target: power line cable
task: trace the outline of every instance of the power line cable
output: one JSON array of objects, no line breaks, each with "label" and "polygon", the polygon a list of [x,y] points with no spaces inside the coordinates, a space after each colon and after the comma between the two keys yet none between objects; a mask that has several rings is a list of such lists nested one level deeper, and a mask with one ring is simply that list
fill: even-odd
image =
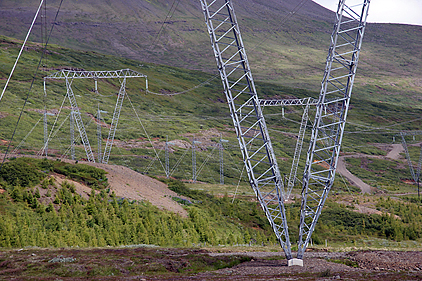
[{"label": "power line cable", "polygon": [[219,74],[218,74],[199,84],[191,88],[181,92],[178,92],[169,94],[165,94],[153,92],[149,90],[146,90],[146,92],[152,94],[162,96],[173,96],[187,93],[192,91],[200,87],[201,87],[206,84],[220,76]]},{"label": "power line cable", "polygon": [[[24,41],[14,64],[2,92],[0,96],[0,102],[7,88],[11,78],[14,72],[18,62],[20,58],[27,41],[29,37],[36,20],[38,16],[40,10],[42,6],[44,0],[41,0],[40,4],[29,29],[25,39],[24,40]],[[41,59],[40,62],[41,64]],[[37,70],[38,72],[38,67]]]},{"label": "power line cable", "polygon": [[[163,31],[165,24],[167,21],[167,19],[171,17],[170,15],[171,13],[174,14],[174,11],[172,13],[173,7],[175,7],[174,10],[177,8],[178,4],[179,4],[180,0],[174,0],[172,5],[163,22],[159,30],[159,31],[151,44],[149,48],[149,51],[155,45],[157,40],[158,40],[160,36],[162,31]],[[177,3],[175,2],[177,1]]]},{"label": "power line cable", "polygon": [[[275,32],[279,32],[282,26],[287,20],[298,12],[309,0],[303,0],[297,4],[285,17],[281,19],[280,23],[278,28],[273,31]],[[267,36],[263,38],[265,39],[261,39],[258,44],[254,46],[251,50],[252,51],[259,47],[267,41],[270,37],[270,35]]]},{"label": "power line cable", "polygon": [[156,150],[148,133],[147,133],[146,129],[143,124],[132,102],[128,94],[126,93],[127,98],[129,101],[136,116],[140,124],[144,131],[144,132],[148,139],[162,167],[164,172],[166,171],[166,170],[161,160],[158,155],[157,151]]},{"label": "power line cable", "polygon": [[43,116],[40,117],[40,118],[28,133],[22,140],[19,144],[19,145],[10,153],[13,154],[17,153],[17,150],[21,148],[20,147],[24,144],[26,140],[35,128],[43,118]]},{"label": "power line cable", "polygon": [[[62,7],[63,0],[61,0],[51,28],[47,39],[42,53],[36,69],[35,73],[33,77],[26,97],[19,116],[12,135],[5,153],[4,156],[3,160],[0,166],[0,171],[1,171],[9,151],[17,129],[24,111],[26,105],[28,101],[30,93],[34,84],[36,78],[44,56],[46,53],[47,46],[49,41],[60,11],[61,5]],[[44,0],[41,0],[41,5],[43,1]]]}]

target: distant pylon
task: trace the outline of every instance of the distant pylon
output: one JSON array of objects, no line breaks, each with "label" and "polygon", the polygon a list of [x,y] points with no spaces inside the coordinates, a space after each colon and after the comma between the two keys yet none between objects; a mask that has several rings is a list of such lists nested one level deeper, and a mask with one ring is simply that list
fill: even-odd
[{"label": "distant pylon", "polygon": [[47,112],[45,107],[44,112],[43,122],[44,128],[44,153],[47,158],[48,155],[48,136],[47,119]]},{"label": "distant pylon", "polygon": [[44,148],[44,153],[47,158],[48,154],[48,121],[47,116],[50,115],[50,116],[54,116],[54,114],[50,113],[48,113],[46,109],[45,107],[44,114]]},{"label": "distant pylon", "polygon": [[71,151],[71,159],[74,160],[75,160],[75,145],[74,128],[74,114],[73,109],[70,114],[70,133]]}]

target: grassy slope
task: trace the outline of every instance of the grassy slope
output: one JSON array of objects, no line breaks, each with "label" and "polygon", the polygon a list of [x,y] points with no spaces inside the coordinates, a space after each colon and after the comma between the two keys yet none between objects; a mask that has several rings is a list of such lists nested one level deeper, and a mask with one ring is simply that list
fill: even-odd
[{"label": "grassy slope", "polygon": [[[215,74],[216,69],[200,7],[199,1],[187,0],[179,1],[175,12],[165,25],[158,39],[156,37],[171,6],[169,2],[164,0],[140,1],[129,0],[101,2],[91,0],[87,1],[64,1],[58,23],[52,37],[52,42],[82,50],[91,50],[144,61],[201,70]],[[257,79],[288,86],[311,89],[318,92],[333,22],[333,13],[310,1],[294,16],[284,21],[287,14],[297,5],[289,1],[263,1],[248,0],[234,2],[253,70]],[[419,35],[422,27],[392,24],[369,24],[366,32],[361,61],[355,87],[355,94],[364,99],[379,102],[418,106],[421,92],[422,40]],[[6,0],[0,4],[0,34],[20,38],[24,37],[28,23],[37,5],[36,1],[26,1]],[[48,16],[52,20],[59,1],[49,1]],[[35,26],[33,39],[39,41],[41,27]]]},{"label": "grassy slope", "polygon": [[[207,145],[212,145],[218,138],[219,132],[230,141],[225,154],[227,183],[236,185],[241,170],[240,155],[234,133],[231,128],[231,122],[218,79],[213,80],[208,84],[186,94],[169,97],[145,94],[145,81],[141,79],[130,79],[127,84],[127,92],[149,135],[157,141],[163,142],[168,134],[170,140],[178,139],[190,142],[194,134],[201,139],[210,128],[215,130],[211,138],[214,142],[203,145],[198,153],[198,165],[202,164],[212,149]],[[130,68],[148,75],[150,90],[163,93],[183,91],[209,79],[211,75],[201,72],[147,63],[90,52],[70,50],[56,45],[50,45],[47,66],[40,70],[37,77],[44,77],[62,67],[73,67],[90,70],[102,70]],[[420,111],[406,106],[383,104],[355,98],[349,118],[343,152],[361,152],[371,154],[385,154],[370,143],[391,143],[392,132],[402,129],[417,129],[421,126]],[[9,140],[40,55],[40,47],[36,44],[30,44],[24,53],[0,107],[2,117],[0,138]],[[103,115],[106,123],[110,124],[115,102],[115,95],[120,87],[116,80],[99,81],[99,95],[92,91],[94,86],[92,81],[74,81],[73,87],[82,115],[95,154],[97,145],[96,136],[96,126],[91,117],[96,114],[97,106],[109,113]],[[301,117],[301,108],[286,108],[287,119],[283,119],[279,108],[266,108],[265,112],[282,173],[288,175],[295,144],[295,137],[285,135],[291,133],[296,134],[298,130],[297,122]],[[41,78],[37,78],[14,140],[13,147],[17,146],[41,117],[44,101]],[[156,154],[145,146],[141,148],[113,148],[110,161],[128,166],[143,172]],[[133,111],[129,102],[125,100],[116,136],[116,140],[127,141],[136,139],[146,141],[146,136]],[[65,118],[70,113],[67,100],[64,108],[56,123],[56,127],[62,126],[57,135],[50,143],[50,154],[60,157],[69,145],[68,122]],[[317,93],[273,84],[266,82],[258,82],[257,87],[262,98],[287,97],[306,97]],[[2,37],[0,44],[0,73],[7,73],[11,68],[20,46],[18,41]],[[65,86],[63,82],[48,81],[47,86],[47,109],[52,112],[59,109],[65,94]],[[22,147],[21,152],[36,153],[42,145],[43,136],[42,123],[39,123]],[[214,151],[199,180],[213,183],[218,180],[218,152]],[[173,176],[183,179],[189,179],[191,175],[190,157],[187,153]],[[186,150],[176,147],[170,158],[171,168],[185,154]],[[152,174],[163,175],[161,165],[156,161],[150,170]],[[389,128],[368,133],[368,127],[388,127]],[[77,150],[77,158],[84,157],[84,153],[80,145]],[[102,127],[102,138],[106,140],[108,132],[107,127]],[[49,129],[55,121],[55,117],[49,117]],[[3,76],[0,86],[4,85],[6,76]]]}]

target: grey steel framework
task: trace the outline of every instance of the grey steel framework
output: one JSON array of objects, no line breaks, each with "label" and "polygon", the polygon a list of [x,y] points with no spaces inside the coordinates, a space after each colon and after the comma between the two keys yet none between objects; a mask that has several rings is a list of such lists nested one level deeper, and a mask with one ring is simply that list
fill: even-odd
[{"label": "grey steel framework", "polygon": [[170,174],[169,161],[169,149],[168,136],[166,137],[165,150],[165,168],[166,178],[169,178]]},{"label": "grey steel framework", "polygon": [[287,189],[285,197],[285,200],[288,200],[290,196],[296,180],[297,171],[299,162],[300,160],[302,149],[304,139],[309,115],[309,110],[311,98],[308,98],[309,101],[307,105],[305,106],[304,111],[301,122],[298,136],[296,145],[293,159],[291,169],[288,180],[287,185]]},{"label": "grey steel framework", "polygon": [[231,114],[250,183],[275,233],[277,238],[285,252],[287,259],[291,260],[291,246],[285,213],[283,192],[284,188],[262,110],[257,94],[238,24],[233,8],[232,1],[228,0],[200,0],[220,75]]},{"label": "grey steel framework", "polygon": [[[98,104],[97,115],[97,152],[97,160],[100,164],[102,160],[101,152],[102,142],[102,137],[101,120],[101,115],[99,107],[99,105]],[[97,82],[97,80],[94,81]]]},{"label": "grey steel framework", "polygon": [[200,0],[215,56],[246,168],[250,183],[285,253],[288,260],[292,259],[290,242],[283,200],[286,196],[262,112],[261,106],[300,105],[306,106],[302,119],[298,142],[289,180],[289,187],[296,172],[307,121],[309,106],[316,105],[316,114],[311,136],[303,179],[302,200],[297,259],[302,259],[328,194],[333,184],[345,124],[367,18],[370,0],[361,0],[357,5],[346,5],[346,0],[339,0],[334,28],[331,39],[321,91],[318,99],[262,100],[258,99],[232,3],[230,0]]},{"label": "grey steel framework", "polygon": [[44,139],[44,143],[43,152],[41,152],[41,156],[44,153],[47,158],[48,154],[48,130],[47,113],[46,108],[44,108],[43,121]]},{"label": "grey steel framework", "polygon": [[169,146],[175,144],[171,142],[168,142],[168,136],[166,136],[165,151],[165,170],[166,178],[169,178],[171,173],[170,171],[169,158]]},{"label": "grey steel framework", "polygon": [[122,79],[119,92],[107,141],[102,159],[102,163],[108,163],[110,153],[113,143],[116,130],[125,93],[126,78],[146,78],[146,88],[147,86],[147,76],[138,72],[128,69],[124,69],[112,71],[83,71],[62,69],[62,70],[52,74],[44,78],[44,90],[45,86],[46,80],[57,79],[63,79],[66,81],[67,93],[73,113],[73,117],[79,130],[81,139],[84,146],[88,162],[95,162],[95,158],[92,151],[81,116],[77,102],[71,86],[74,79],[94,79],[95,83],[95,87],[97,90],[97,80],[110,78],[117,79]]},{"label": "grey steel framework", "polygon": [[71,158],[73,160],[75,160],[75,144],[74,127],[74,113],[72,110],[70,113],[70,119],[69,117],[70,123],[70,136],[71,146],[70,144]]},{"label": "grey steel framework", "polygon": [[126,83],[126,78],[125,76],[121,82],[120,88],[113,115],[112,122],[110,127],[109,132],[104,151],[102,162],[103,163],[107,164],[108,162],[116,131],[124,98],[126,93],[125,91]]},{"label": "grey steel framework", "polygon": [[406,156],[409,167],[412,177],[417,184],[418,182],[418,188],[419,186],[421,169],[422,165],[422,146],[421,144],[421,149],[417,167],[416,172],[416,174],[409,154],[407,143],[405,137],[405,136],[409,136],[422,135],[422,131],[410,131],[408,132],[400,132],[399,136],[401,137],[403,147],[405,151]]},{"label": "grey steel framework", "polygon": [[[107,113],[107,111],[100,110],[99,104],[98,103],[97,118],[97,159],[99,163],[102,163],[102,157],[101,152],[102,148],[102,127],[101,122],[102,118],[101,113]],[[95,89],[96,93],[98,91],[97,84],[97,79],[95,79]]]},{"label": "grey steel framework", "polygon": [[[270,106],[284,106],[297,105],[302,106],[313,105],[317,105],[318,101],[317,99],[309,98],[304,98],[300,99],[268,99],[270,100],[259,99],[259,101],[260,105],[265,107]],[[253,106],[253,102],[249,102],[248,106]]]},{"label": "grey steel framework", "polygon": [[363,37],[365,29],[370,0],[364,0],[353,6],[346,5],[346,0],[340,0],[336,15],[336,19],[331,38],[331,43],[327,57],[325,70],[315,116],[303,179],[302,200],[299,235],[298,254],[297,258],[302,259],[326,199],[333,183],[347,115]]}]

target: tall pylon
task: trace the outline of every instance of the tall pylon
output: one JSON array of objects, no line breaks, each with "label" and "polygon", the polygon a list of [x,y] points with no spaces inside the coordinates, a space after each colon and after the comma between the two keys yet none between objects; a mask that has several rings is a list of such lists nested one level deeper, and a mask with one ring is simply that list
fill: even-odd
[{"label": "tall pylon", "polygon": [[[96,123],[97,121],[97,157],[98,163],[102,163],[103,162],[102,155],[102,127],[101,123],[102,117],[101,113],[107,113],[107,111],[100,110],[99,103],[98,105]],[[95,83],[95,89],[97,92],[97,83]],[[96,78],[94,81],[97,82]]]},{"label": "tall pylon", "polygon": [[102,158],[102,163],[108,163],[110,152],[112,147],[117,126],[124,97],[126,93],[125,89],[127,78],[146,78],[146,89],[148,89],[147,76],[130,69],[125,69],[109,71],[78,71],[63,69],[60,71],[52,74],[48,76],[44,77],[44,92],[46,80],[53,79],[64,79],[66,83],[67,93],[73,112],[74,120],[78,128],[82,142],[84,146],[88,162],[95,162],[95,158],[90,145],[89,141],[81,116],[80,110],[77,104],[75,96],[72,89],[72,84],[75,79],[94,79],[95,87],[95,91],[98,92],[98,88],[97,79],[120,79],[120,87],[111,125],[105,148],[104,155]]},{"label": "tall pylon", "polygon": [[402,137],[401,138],[402,144],[405,151],[406,157],[411,174],[413,179],[415,183],[417,183],[418,198],[420,198],[420,179],[422,164],[422,144],[420,145],[421,149],[420,151],[418,163],[415,171],[414,165],[412,163],[409,152],[407,143],[405,137],[406,136],[413,136],[413,141],[415,141],[415,136],[418,135],[422,135],[422,131],[402,131],[404,132],[400,132],[398,136]]},{"label": "tall pylon", "polygon": [[303,178],[302,199],[300,218],[298,253],[297,258],[302,259],[330,190],[333,184],[345,126],[356,72],[369,9],[370,0],[360,1],[357,5],[355,0],[352,5],[347,5],[345,0],[340,0],[336,14],[336,19],[333,31],[331,35],[331,42],[326,61],[326,65],[315,115]]},{"label": "tall pylon", "polygon": [[284,186],[277,163],[262,110],[262,101],[258,99],[242,38],[231,0],[200,0],[215,57],[246,169],[252,187],[284,251],[289,265],[303,265],[303,256],[333,182],[351,95],[367,18],[370,0],[361,0],[360,4],[346,5],[346,0],[339,0],[338,8],[323,80],[315,117],[303,180],[301,215],[297,258],[293,258],[284,204],[285,194]]},{"label": "tall pylon", "polygon": [[165,151],[165,170],[166,178],[168,179],[170,177],[170,173],[169,158],[169,146],[174,144],[168,141],[168,136],[166,136]]}]

